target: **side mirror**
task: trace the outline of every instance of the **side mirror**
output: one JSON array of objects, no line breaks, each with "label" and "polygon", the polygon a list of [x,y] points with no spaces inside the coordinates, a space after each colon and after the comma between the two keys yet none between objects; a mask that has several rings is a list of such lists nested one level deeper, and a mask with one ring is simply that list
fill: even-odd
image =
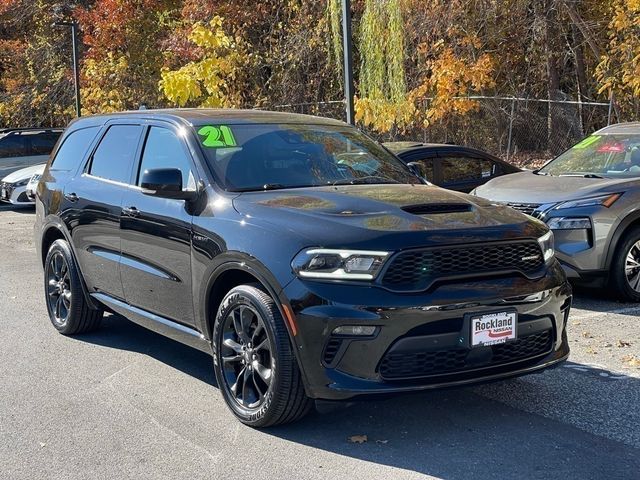
[{"label": "side mirror", "polygon": [[408,167],[411,171],[413,173],[417,176],[423,179],[428,181],[425,171],[422,164],[418,162],[408,162],[407,165]]},{"label": "side mirror", "polygon": [[147,195],[154,196],[162,198],[179,199],[189,200],[195,198],[197,192],[182,190],[182,173],[180,169],[170,168],[145,170],[142,175],[140,185],[143,193]]}]

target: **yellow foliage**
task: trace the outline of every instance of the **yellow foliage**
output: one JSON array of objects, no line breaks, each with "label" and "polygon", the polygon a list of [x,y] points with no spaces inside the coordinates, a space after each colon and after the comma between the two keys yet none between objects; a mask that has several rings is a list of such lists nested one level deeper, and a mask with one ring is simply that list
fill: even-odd
[{"label": "yellow foliage", "polygon": [[190,62],[173,71],[166,69],[162,71],[159,86],[161,91],[168,100],[179,106],[194,102],[203,107],[219,107],[228,106],[232,103],[229,93],[230,81],[234,79],[236,70],[242,53],[240,47],[236,41],[225,33],[222,26],[224,20],[216,15],[207,26],[199,22],[194,25],[188,39],[202,49],[200,60]]},{"label": "yellow foliage", "polygon": [[[485,88],[492,88],[495,82],[493,78],[494,62],[490,54],[482,54],[475,60],[462,58],[449,47],[443,47],[443,42],[439,41],[435,45],[436,54],[431,56],[426,62],[425,69],[428,73],[421,84],[409,94],[414,101],[422,103],[426,98],[430,99],[429,105],[424,114],[423,121],[425,125],[443,118],[449,114],[463,115],[477,108],[477,103],[471,100],[457,97],[464,97]],[[421,46],[424,53],[426,46]]]},{"label": "yellow foliage", "polygon": [[600,83],[599,93],[607,91],[617,92],[619,97],[625,97],[625,92],[633,97],[640,97],[640,0],[615,0],[612,17],[608,25],[609,33],[609,42],[606,54],[601,59],[596,71],[596,76]]},{"label": "yellow foliage", "polygon": [[414,122],[416,110],[414,103],[408,98],[402,101],[394,101],[383,98],[366,98],[355,98],[355,118],[357,122],[366,126],[378,132],[389,132],[395,127],[401,129],[405,129]]},{"label": "yellow foliage", "polygon": [[83,75],[85,81],[81,83],[81,94],[83,101],[83,109],[85,113],[104,113],[120,111],[137,102],[129,88],[124,88],[123,84],[128,75],[129,69],[129,60],[123,55],[116,55],[112,52],[108,52],[106,56],[99,60],[91,58],[86,59],[83,66]]}]

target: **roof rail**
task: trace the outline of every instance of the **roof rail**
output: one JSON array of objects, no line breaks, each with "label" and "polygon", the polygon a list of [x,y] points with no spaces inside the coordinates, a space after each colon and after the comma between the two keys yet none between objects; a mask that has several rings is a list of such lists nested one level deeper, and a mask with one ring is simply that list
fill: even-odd
[{"label": "roof rail", "polygon": [[26,131],[41,131],[46,132],[61,131],[64,129],[61,127],[44,127],[40,128],[34,127],[29,127],[27,128],[0,128],[0,134],[11,133]]}]

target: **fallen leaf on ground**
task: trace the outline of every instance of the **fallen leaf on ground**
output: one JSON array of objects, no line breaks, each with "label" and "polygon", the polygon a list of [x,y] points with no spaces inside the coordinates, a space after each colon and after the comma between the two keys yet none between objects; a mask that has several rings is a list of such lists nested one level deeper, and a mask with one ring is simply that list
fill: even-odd
[{"label": "fallen leaf on ground", "polygon": [[626,341],[622,340],[618,340],[617,345],[619,347],[627,347],[631,346],[631,342]]},{"label": "fallen leaf on ground", "polygon": [[350,443],[356,443],[360,444],[364,443],[368,441],[368,439],[367,435],[354,435],[347,438]]},{"label": "fallen leaf on ground", "polygon": [[634,355],[627,355],[623,357],[622,358],[622,362],[626,364],[628,366],[636,367],[640,367],[640,358]]},{"label": "fallen leaf on ground", "polygon": [[593,349],[592,347],[588,347],[586,350],[587,353],[592,354],[598,354],[598,351]]}]

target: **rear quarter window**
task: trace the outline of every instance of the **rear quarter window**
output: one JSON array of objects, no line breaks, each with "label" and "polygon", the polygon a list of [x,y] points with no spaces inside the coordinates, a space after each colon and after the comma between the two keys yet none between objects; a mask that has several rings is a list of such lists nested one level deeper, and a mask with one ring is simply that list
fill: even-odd
[{"label": "rear quarter window", "polygon": [[133,166],[135,159],[136,150],[142,131],[142,126],[138,125],[113,125],[106,131],[93,155],[89,171],[90,175],[97,177],[122,183],[129,183]]},{"label": "rear quarter window", "polygon": [[53,160],[50,168],[54,170],[76,170],[84,158],[87,151],[99,128],[100,127],[90,127],[73,131],[64,138],[62,144],[58,149]]}]

